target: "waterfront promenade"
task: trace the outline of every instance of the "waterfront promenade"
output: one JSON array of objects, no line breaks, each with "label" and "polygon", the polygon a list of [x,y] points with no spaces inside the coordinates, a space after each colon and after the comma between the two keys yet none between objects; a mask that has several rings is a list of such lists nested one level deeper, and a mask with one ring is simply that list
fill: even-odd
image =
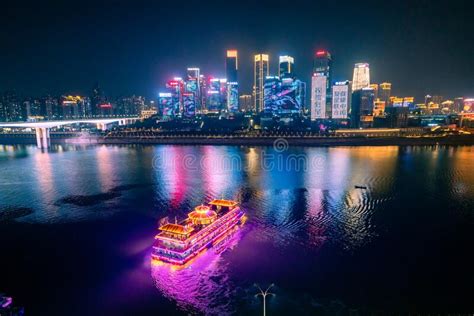
[{"label": "waterfront promenade", "polygon": [[[144,132],[145,133],[130,133],[126,135],[88,135],[72,133],[51,133],[51,144],[69,144],[84,145],[107,144],[164,144],[187,145],[226,145],[271,146],[278,140],[282,140],[284,145],[299,146],[377,146],[400,145],[414,146],[419,145],[474,145],[474,135],[407,135],[403,136],[390,134],[382,135],[339,135],[333,136],[303,135],[287,134],[283,133],[270,135],[245,135],[224,134],[220,135],[204,134],[188,134],[178,133],[162,135],[156,135]],[[0,134],[0,144],[35,144],[35,139],[34,134],[26,134]]]}]

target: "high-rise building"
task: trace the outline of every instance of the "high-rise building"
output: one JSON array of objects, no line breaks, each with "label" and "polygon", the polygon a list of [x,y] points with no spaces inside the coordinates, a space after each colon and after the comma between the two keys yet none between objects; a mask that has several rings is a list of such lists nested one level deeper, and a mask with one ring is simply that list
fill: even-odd
[{"label": "high-rise building", "polygon": [[347,80],[342,82],[337,82],[333,85],[332,90],[332,112],[331,117],[334,119],[347,119],[350,111],[352,91],[351,88],[351,82]]},{"label": "high-rise building", "polygon": [[226,86],[227,94],[227,110],[232,113],[232,112],[236,112],[239,110],[238,101],[239,103],[238,84],[238,77],[237,73],[238,69],[238,54],[237,50],[227,50],[226,65],[226,70],[227,88]]},{"label": "high-rise building", "polygon": [[332,77],[332,59],[331,54],[327,51],[323,50],[319,50],[317,51],[316,51],[313,63],[313,75],[317,73],[326,76],[329,80],[330,81]]},{"label": "high-rise building", "polygon": [[226,86],[227,94],[227,111],[230,113],[235,113],[239,111],[239,103],[238,105],[239,100],[238,87],[238,83],[236,82],[231,82],[227,81],[227,88]]},{"label": "high-rise building", "polygon": [[272,116],[286,117],[289,115],[298,114],[302,112],[304,105],[305,83],[298,79],[290,78],[289,77],[280,79],[278,76],[267,76],[265,81],[264,90],[264,113],[274,115]]},{"label": "high-rise building", "polygon": [[353,92],[367,87],[370,85],[370,75],[369,64],[367,63],[356,63],[354,69],[353,75],[352,90]]},{"label": "high-rise building", "polygon": [[[174,117],[179,115],[184,112],[183,99],[184,87],[184,83],[183,79],[179,77],[175,77],[173,80],[169,80],[166,85],[167,91],[162,93],[171,93],[171,100],[166,99],[166,94],[164,95],[165,99],[159,99],[160,114],[164,115],[168,117]],[[162,101],[165,104],[161,104]],[[168,102],[169,100],[171,104]]]},{"label": "high-rise building", "polygon": [[[331,102],[332,96],[331,90],[332,80],[332,56],[328,51],[324,50],[318,50],[315,54],[313,64],[313,76],[317,76],[321,77],[322,76],[326,77],[326,82],[325,80],[326,85],[325,98],[326,98],[325,105],[325,111],[324,118],[330,118],[332,107],[332,100]],[[317,80],[322,80],[321,78]]]},{"label": "high-rise building", "polygon": [[252,95],[241,95],[239,98],[239,102],[240,110],[244,112],[248,112],[252,111],[253,108]]},{"label": "high-rise building", "polygon": [[326,76],[316,73],[312,76],[311,93],[311,107],[310,112],[311,112],[310,116],[312,121],[319,119],[323,119],[327,118],[326,111],[326,107],[327,95],[326,97],[327,89],[326,90],[328,78]]},{"label": "high-rise building", "polygon": [[389,104],[391,93],[391,85],[393,84],[386,82],[384,82],[379,85],[379,90],[378,97],[380,100],[385,102],[385,106],[388,106]]},{"label": "high-rise building", "polygon": [[284,55],[286,56],[279,56],[279,77],[282,78],[290,78],[294,77],[294,58],[290,56]]},{"label": "high-rise building", "polygon": [[237,75],[238,69],[238,54],[237,50],[227,50],[226,63],[226,78],[228,82],[238,82],[238,73]]},{"label": "high-rise building", "polygon": [[373,121],[374,99],[374,92],[372,88],[367,87],[361,89],[355,90],[352,95],[351,108],[351,126],[355,128],[364,127],[368,127],[370,121]]},{"label": "high-rise building", "polygon": [[196,112],[200,110],[200,69],[195,67],[190,67],[192,68],[187,68],[187,76],[184,87],[185,87],[183,95],[183,100],[184,112],[183,112],[185,116],[192,116],[196,114]]},{"label": "high-rise building", "polygon": [[198,110],[199,113],[203,113],[201,112],[206,109],[207,105],[206,106],[207,98],[207,88],[208,82],[207,78],[203,75],[201,74],[199,78],[199,87],[200,89],[199,94],[200,98],[199,103],[200,106]]},{"label": "high-rise building", "polygon": [[254,107],[257,114],[263,110],[264,102],[264,87],[265,79],[269,74],[269,54],[259,54],[254,56],[254,84],[253,88],[254,100],[255,104]]},{"label": "high-rise building", "polygon": [[278,110],[278,105],[277,101],[279,92],[281,88],[281,84],[280,80],[278,76],[268,76],[265,78],[264,89],[264,104],[263,111],[266,113],[272,113],[277,114]]},{"label": "high-rise building", "polygon": [[171,92],[161,92],[159,93],[158,104],[159,113],[164,119],[173,118],[175,115],[174,106],[173,93]]},{"label": "high-rise building", "polygon": [[213,78],[209,80],[207,95],[206,108],[207,112],[213,113],[217,113],[222,110],[223,106],[222,107],[222,103],[224,99],[222,96],[221,91],[221,79],[215,78]]}]

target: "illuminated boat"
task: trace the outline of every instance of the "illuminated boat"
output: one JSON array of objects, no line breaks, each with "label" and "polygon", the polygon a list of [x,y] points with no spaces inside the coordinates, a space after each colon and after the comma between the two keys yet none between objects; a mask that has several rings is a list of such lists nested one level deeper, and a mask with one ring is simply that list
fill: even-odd
[{"label": "illuminated boat", "polygon": [[237,202],[229,200],[214,200],[206,205],[201,205],[196,207],[193,211],[189,213],[186,219],[178,223],[170,223],[165,219],[160,221],[159,233],[155,237],[155,242],[153,246],[152,255],[153,259],[179,265],[185,264],[202,252],[225,241],[243,221],[245,213],[240,208]]}]

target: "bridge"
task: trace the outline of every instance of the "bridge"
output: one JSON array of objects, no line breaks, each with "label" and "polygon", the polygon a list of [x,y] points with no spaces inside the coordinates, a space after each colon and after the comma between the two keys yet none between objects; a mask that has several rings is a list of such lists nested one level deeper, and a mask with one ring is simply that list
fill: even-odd
[{"label": "bridge", "polygon": [[50,129],[55,127],[59,127],[65,125],[78,124],[82,123],[87,124],[95,124],[99,130],[107,130],[107,125],[114,123],[118,123],[120,125],[126,125],[134,122],[139,119],[135,117],[131,117],[129,118],[117,118],[95,119],[74,120],[52,121],[30,122],[22,122],[4,123],[0,123],[0,128],[31,128],[35,129],[36,135],[37,144],[38,148],[48,148],[50,145]]}]

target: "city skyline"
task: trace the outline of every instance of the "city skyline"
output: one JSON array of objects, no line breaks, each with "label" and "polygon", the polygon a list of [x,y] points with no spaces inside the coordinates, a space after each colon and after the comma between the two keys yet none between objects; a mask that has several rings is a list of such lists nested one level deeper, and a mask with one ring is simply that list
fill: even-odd
[{"label": "city skyline", "polygon": [[[7,49],[1,61],[0,87],[4,90],[13,89],[25,95],[64,94],[88,94],[94,82],[99,82],[107,95],[127,95],[136,94],[154,98],[159,86],[169,78],[183,74],[177,71],[194,65],[204,72],[223,78],[225,74],[224,59],[226,48],[239,50],[239,93],[248,95],[252,90],[252,57],[259,52],[270,54],[270,69],[272,74],[278,74],[278,56],[290,55],[294,57],[298,78],[310,83],[313,52],[319,48],[330,51],[334,59],[334,82],[351,79],[353,64],[364,61],[371,65],[371,82],[393,82],[393,94],[414,95],[417,99],[429,94],[451,97],[469,96],[474,75],[469,69],[473,69],[472,53],[474,44],[465,41],[458,29],[472,29],[472,22],[463,8],[454,4],[447,8],[438,3],[420,4],[410,8],[410,14],[404,16],[405,4],[379,4],[362,9],[354,4],[339,7],[333,4],[294,2],[294,14],[289,14],[284,28],[274,29],[271,24],[255,18],[259,14],[266,11],[265,20],[283,11],[285,3],[262,3],[253,5],[253,12],[248,12],[245,2],[230,11],[220,6],[185,4],[180,12],[183,19],[194,17],[201,21],[198,28],[188,28],[185,23],[172,23],[173,17],[165,14],[173,4],[136,6],[85,5],[75,8],[75,14],[68,14],[69,7],[59,4],[47,11],[39,5],[6,8],[4,21],[10,32],[2,34],[2,41]],[[123,18],[144,17],[124,30]],[[107,12],[110,23],[98,23],[103,12]],[[188,36],[190,32],[200,32],[206,36]],[[440,21],[433,21],[433,16],[444,16]],[[441,61],[448,65],[438,69]],[[321,12],[331,13],[323,16]]]}]

